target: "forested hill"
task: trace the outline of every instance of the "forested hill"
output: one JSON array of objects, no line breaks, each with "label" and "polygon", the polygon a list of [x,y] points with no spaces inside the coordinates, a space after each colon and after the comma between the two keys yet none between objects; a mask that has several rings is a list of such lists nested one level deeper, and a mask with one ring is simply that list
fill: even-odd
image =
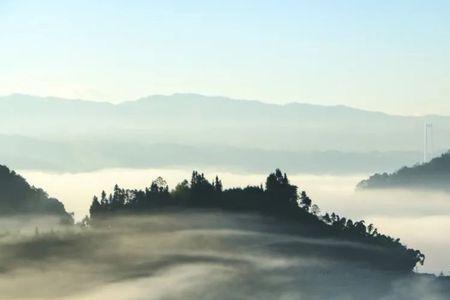
[{"label": "forested hill", "polygon": [[25,179],[8,168],[6,166],[0,165],[0,217],[10,217],[20,215],[47,216],[52,216],[60,218],[61,222],[65,224],[69,224],[73,223],[72,215],[67,212],[66,211],[63,204],[54,198],[50,198],[44,190],[29,185]]},{"label": "forested hill", "polygon": [[395,172],[390,174],[386,173],[372,175],[369,179],[360,182],[357,187],[360,189],[376,189],[397,188],[420,189],[433,189],[437,190],[450,191],[450,151],[438,157],[433,159],[430,162],[410,167],[404,167]]},{"label": "forested hill", "polygon": [[285,225],[285,234],[298,234],[304,237],[328,239],[335,240],[340,247],[331,249],[328,245],[316,243],[312,246],[297,246],[290,250],[307,255],[315,255],[335,259],[357,261],[378,269],[398,271],[411,271],[419,263],[423,264],[424,256],[420,251],[408,248],[397,239],[381,234],[372,224],[366,225],[364,221],[353,221],[332,213],[321,214],[318,206],[313,204],[311,200],[305,192],[299,192],[298,187],[289,183],[289,178],[278,169],[267,177],[265,186],[248,186],[244,188],[223,189],[221,180],[217,177],[211,182],[205,179],[204,175],[194,171],[190,182],[186,180],[177,185],[174,189],[170,191],[165,181],[160,177],[153,181],[150,187],[143,190],[135,190],[123,189],[116,185],[112,194],[108,195],[103,191],[100,197],[94,196],[90,210],[90,221],[93,226],[105,225],[109,227],[112,221],[111,216],[134,215],[149,213],[157,213],[165,210],[174,211],[184,211],[188,209],[205,209],[244,213],[257,213],[273,217],[278,225]]}]

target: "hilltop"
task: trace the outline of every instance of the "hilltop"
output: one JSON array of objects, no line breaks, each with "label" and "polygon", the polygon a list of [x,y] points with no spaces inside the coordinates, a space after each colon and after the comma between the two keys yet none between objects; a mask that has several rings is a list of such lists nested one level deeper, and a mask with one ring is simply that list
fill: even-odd
[{"label": "hilltop", "polygon": [[143,190],[135,190],[123,189],[116,185],[112,194],[108,195],[103,191],[99,197],[94,196],[90,210],[90,219],[85,221],[94,226],[111,227],[114,222],[114,217],[121,216],[135,217],[150,214],[158,215],[162,212],[178,212],[182,214],[194,210],[201,210],[265,215],[273,218],[272,224],[267,224],[268,230],[272,231],[276,228],[282,228],[281,234],[292,234],[304,237],[319,239],[329,239],[343,243],[342,247],[332,250],[327,246],[316,244],[312,247],[294,247],[294,245],[284,245],[284,251],[296,251],[307,256],[349,261],[381,270],[404,272],[410,272],[418,264],[423,264],[425,257],[420,251],[409,248],[396,239],[381,233],[371,224],[366,225],[364,221],[354,221],[333,213],[320,214],[320,210],[304,191],[299,191],[297,186],[290,184],[288,177],[278,169],[267,177],[265,186],[248,186],[244,188],[234,188],[224,189],[221,180],[217,177],[211,182],[206,179],[203,174],[194,171],[190,181],[185,180],[177,185],[171,192],[165,181],[160,177],[153,181],[150,187]]}]

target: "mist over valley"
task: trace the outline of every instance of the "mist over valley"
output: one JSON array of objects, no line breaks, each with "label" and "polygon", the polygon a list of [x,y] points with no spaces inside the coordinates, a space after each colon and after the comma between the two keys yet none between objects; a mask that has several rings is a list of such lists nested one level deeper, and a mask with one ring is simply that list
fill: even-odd
[{"label": "mist over valley", "polygon": [[450,55],[450,1],[387,1],[258,1],[254,0],[202,1],[195,0],[143,1],[50,0],[35,1],[0,1],[0,300],[425,300],[450,300]]}]

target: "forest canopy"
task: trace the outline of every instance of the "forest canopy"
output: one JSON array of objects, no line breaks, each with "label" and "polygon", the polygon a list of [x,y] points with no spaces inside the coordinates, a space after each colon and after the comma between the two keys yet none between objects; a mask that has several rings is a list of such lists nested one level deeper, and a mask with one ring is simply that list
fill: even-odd
[{"label": "forest canopy", "polygon": [[124,189],[116,185],[112,193],[107,195],[105,191],[101,192],[100,196],[94,196],[90,209],[90,217],[89,221],[92,225],[108,223],[108,218],[115,215],[153,213],[166,210],[201,209],[211,209],[225,211],[249,213],[258,213],[271,216],[279,223],[294,224],[296,229],[296,233],[312,237],[343,240],[369,246],[370,250],[360,247],[332,254],[348,258],[365,260],[379,268],[400,271],[411,271],[418,263],[423,264],[425,257],[420,251],[408,248],[397,239],[380,233],[372,224],[366,225],[365,221],[354,221],[333,213],[321,214],[318,206],[314,204],[305,191],[300,191],[297,186],[291,184],[286,174],[278,169],[267,177],[265,185],[229,188],[224,190],[222,182],[217,176],[211,181],[205,178],[204,174],[194,171],[190,180],[184,180],[171,190],[164,179],[159,177],[153,181],[149,187],[142,190],[134,189]]},{"label": "forest canopy", "polygon": [[28,183],[25,179],[5,166],[0,165],[0,216],[31,215],[53,216],[58,217],[63,224],[73,224],[73,216],[66,211],[64,206],[61,202],[54,198],[52,198],[42,189],[31,186]]}]

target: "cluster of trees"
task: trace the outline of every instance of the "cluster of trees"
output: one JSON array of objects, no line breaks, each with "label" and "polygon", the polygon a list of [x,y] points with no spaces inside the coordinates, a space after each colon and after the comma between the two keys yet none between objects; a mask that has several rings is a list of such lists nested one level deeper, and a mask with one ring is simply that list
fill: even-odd
[{"label": "cluster of trees", "polygon": [[165,180],[160,177],[153,181],[149,188],[142,190],[123,189],[116,185],[113,192],[108,195],[103,191],[100,197],[94,196],[90,210],[90,219],[94,224],[96,220],[119,213],[140,213],[168,208],[206,208],[245,212],[258,212],[281,218],[287,222],[297,222],[302,224],[303,233],[306,231],[315,236],[348,240],[372,245],[385,252],[386,256],[395,257],[400,268],[411,270],[418,263],[423,264],[425,257],[420,251],[408,248],[399,242],[401,241],[380,233],[372,224],[366,225],[364,221],[353,221],[333,213],[320,214],[320,210],[304,191],[299,192],[298,187],[290,183],[287,176],[278,169],[267,177],[265,186],[249,186],[242,188],[236,188],[224,189],[221,181],[217,176],[209,182],[203,174],[193,171],[190,182],[185,180],[177,185],[174,189],[170,190]]},{"label": "cluster of trees", "polygon": [[418,250],[408,248],[401,243],[399,238],[394,238],[390,236],[380,233],[376,227],[372,224],[366,225],[365,220],[355,221],[342,217],[334,213],[330,214],[327,213],[319,218],[320,220],[328,225],[330,225],[336,235],[346,237],[350,239],[362,241],[367,244],[369,244],[387,249],[393,249],[398,250],[404,254],[403,258],[407,260],[412,268],[418,263],[423,264],[425,260],[425,255]]},{"label": "cluster of trees", "polygon": [[118,211],[143,211],[166,207],[183,206],[197,208],[220,208],[234,210],[258,210],[264,212],[291,212],[296,211],[306,212],[311,209],[312,201],[303,191],[299,197],[296,185],[291,185],[286,175],[279,170],[269,175],[266,181],[265,188],[261,186],[248,186],[244,188],[236,188],[224,189],[221,180],[216,176],[211,182],[205,178],[204,174],[194,171],[190,181],[185,180],[180,183],[171,191],[163,178],[159,177],[152,182],[150,187],[140,190],[122,189],[116,184],[112,193],[108,195],[103,191],[99,197],[94,196],[90,210],[91,218]]}]

